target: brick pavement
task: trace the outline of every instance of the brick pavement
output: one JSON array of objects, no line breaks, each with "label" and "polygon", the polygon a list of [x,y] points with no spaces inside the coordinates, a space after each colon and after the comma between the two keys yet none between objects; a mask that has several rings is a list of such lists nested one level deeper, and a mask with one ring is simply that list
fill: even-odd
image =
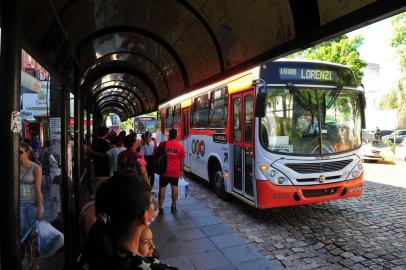
[{"label": "brick pavement", "polygon": [[227,203],[217,198],[204,181],[191,178],[190,195],[246,241],[252,244],[267,258],[279,268],[300,269],[406,269],[406,188],[365,181],[365,194],[360,198],[355,198],[311,205],[257,211],[241,202],[233,199]]}]

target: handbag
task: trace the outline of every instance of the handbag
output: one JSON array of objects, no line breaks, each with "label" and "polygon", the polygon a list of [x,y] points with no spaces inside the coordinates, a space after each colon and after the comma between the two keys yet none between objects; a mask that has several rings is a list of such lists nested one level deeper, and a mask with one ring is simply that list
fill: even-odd
[{"label": "handbag", "polygon": [[157,150],[157,156],[156,169],[156,173],[159,175],[161,175],[166,172],[167,166],[167,155],[165,149],[166,151],[166,142],[164,142],[162,148]]},{"label": "handbag", "polygon": [[37,221],[38,239],[38,243],[40,254],[46,256],[44,257],[48,257],[52,255],[58,251],[64,244],[64,235],[55,228],[50,224],[47,222],[43,220],[39,221]]}]

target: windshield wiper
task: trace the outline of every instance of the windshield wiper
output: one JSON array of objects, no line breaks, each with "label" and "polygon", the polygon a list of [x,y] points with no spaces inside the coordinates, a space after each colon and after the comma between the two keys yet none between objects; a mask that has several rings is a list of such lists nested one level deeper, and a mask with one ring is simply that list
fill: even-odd
[{"label": "windshield wiper", "polygon": [[336,91],[334,95],[330,101],[326,106],[326,108],[330,108],[331,107],[338,96],[343,88],[343,86],[337,86],[337,87]]},{"label": "windshield wiper", "polygon": [[292,94],[294,98],[299,104],[301,107],[308,111],[312,111],[312,109],[310,97],[308,101],[307,99],[299,90],[294,84],[290,83],[286,85],[289,90],[290,94]]}]

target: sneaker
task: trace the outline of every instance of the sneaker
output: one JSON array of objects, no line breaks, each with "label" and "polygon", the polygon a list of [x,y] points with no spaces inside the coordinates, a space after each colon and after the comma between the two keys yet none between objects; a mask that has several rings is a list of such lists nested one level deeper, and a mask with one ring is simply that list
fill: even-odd
[{"label": "sneaker", "polygon": [[177,211],[176,207],[176,203],[174,206],[174,203],[171,207],[171,212],[176,212]]}]

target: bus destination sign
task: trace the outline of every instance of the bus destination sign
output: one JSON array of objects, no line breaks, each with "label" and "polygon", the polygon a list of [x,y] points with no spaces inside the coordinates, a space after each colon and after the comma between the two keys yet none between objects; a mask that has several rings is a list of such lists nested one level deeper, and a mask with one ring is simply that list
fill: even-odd
[{"label": "bus destination sign", "polygon": [[286,67],[283,67],[279,68],[279,76],[281,80],[300,80],[323,81],[337,81],[338,79],[338,75],[335,71],[331,70],[324,69],[304,68]]}]

